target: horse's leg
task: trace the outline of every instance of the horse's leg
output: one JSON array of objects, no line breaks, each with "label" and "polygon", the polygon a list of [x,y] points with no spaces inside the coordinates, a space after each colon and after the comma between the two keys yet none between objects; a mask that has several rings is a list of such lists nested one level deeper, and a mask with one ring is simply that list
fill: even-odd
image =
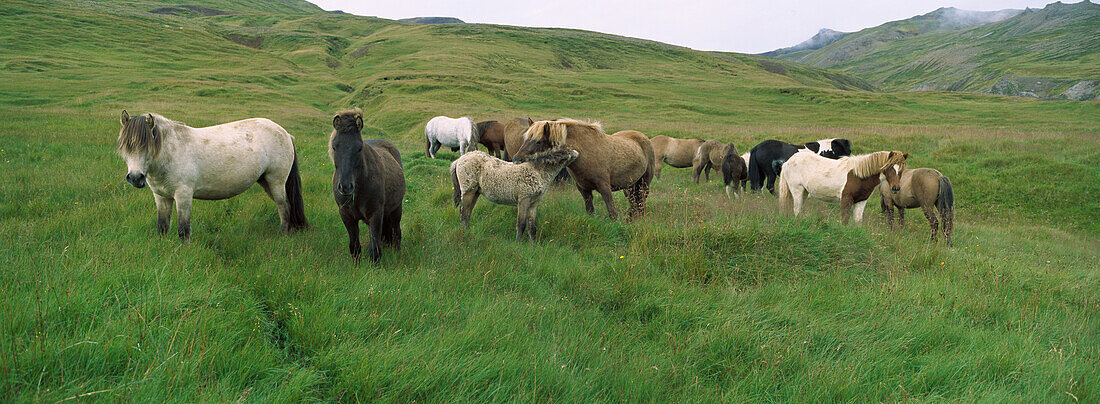
[{"label": "horse's leg", "polygon": [[692,180],[694,183],[698,183],[700,174],[703,169],[705,165],[697,162],[693,162]]},{"label": "horse's leg", "polygon": [[429,150],[431,158],[436,158],[436,154],[441,147],[443,145],[437,140],[432,140],[432,143]]},{"label": "horse's leg", "polygon": [[190,235],[191,229],[190,223],[193,192],[189,187],[181,187],[175,192],[174,197],[176,203],[178,227],[178,234],[180,238],[184,243],[188,243]]},{"label": "horse's leg", "polygon": [[521,240],[521,236],[524,232],[528,224],[528,216],[530,200],[526,197],[521,197],[517,204],[517,215],[515,239],[517,243]]},{"label": "horse's leg", "polygon": [[600,184],[597,189],[605,203],[608,214],[610,219],[616,220],[618,216],[616,209],[613,202],[613,195],[610,188],[609,184]]},{"label": "horse's leg", "polygon": [[585,190],[579,189],[581,195],[585,205],[586,211],[588,215],[595,215],[593,200],[593,190],[589,189]]},{"label": "horse's leg", "polygon": [[952,247],[952,242],[951,237],[953,229],[953,212],[950,210],[945,211],[941,209],[940,213],[944,235],[945,241],[948,247]]},{"label": "horse's leg", "polygon": [[399,207],[393,211],[392,211],[385,216],[383,226],[383,242],[400,250],[401,236],[400,222],[402,214],[402,207]]},{"label": "horse's leg", "polygon": [[931,240],[935,242],[938,231],[939,231],[938,220],[933,209],[931,205],[922,204],[921,207],[922,211],[929,222],[931,230]]},{"label": "horse's leg", "polygon": [[806,192],[805,188],[799,185],[790,186],[790,188],[794,215],[797,216],[800,214],[802,207],[803,201],[805,197]]},{"label": "horse's leg", "polygon": [[527,215],[527,225],[526,225],[528,236],[530,242],[534,242],[536,238],[537,234],[537,210],[539,199],[533,199],[529,204]]},{"label": "horse's leg", "polygon": [[370,237],[368,248],[369,257],[373,263],[377,264],[380,260],[381,254],[381,237],[383,232],[382,228],[382,224],[384,220],[383,214],[380,209],[369,219]]},{"label": "horse's leg", "polygon": [[359,242],[359,232],[358,219],[354,218],[349,214],[344,214],[341,211],[341,218],[349,237],[349,251],[357,263],[360,258],[362,246]]},{"label": "horse's leg", "polygon": [[866,205],[868,200],[863,200],[854,204],[853,213],[854,218],[856,223],[861,223]]},{"label": "horse's leg", "polygon": [[288,220],[290,209],[290,205],[287,198],[285,187],[286,185],[285,180],[279,180],[276,176],[269,174],[265,174],[259,182],[271,199],[275,202],[281,223],[280,227],[283,232],[287,232],[289,228]]},{"label": "horse's leg", "polygon": [[166,234],[170,226],[170,220],[174,203],[174,200],[170,198],[161,196],[154,193],[154,198],[157,210],[157,231],[161,234]]},{"label": "horse's leg", "polygon": [[473,187],[462,195],[462,201],[460,211],[460,218],[464,227],[468,227],[471,214],[480,193],[480,189],[476,187]]},{"label": "horse's leg", "polygon": [[894,229],[894,208],[893,203],[888,200],[884,195],[881,201],[881,206],[883,214],[887,217],[888,227],[892,230]]},{"label": "horse's leg", "polygon": [[904,230],[905,226],[905,208],[903,207],[899,207],[898,210],[898,216],[899,228]]},{"label": "horse's leg", "polygon": [[706,183],[710,181],[709,176],[709,174],[713,166],[714,165],[709,162],[707,162],[704,166],[704,171]]},{"label": "horse's leg", "polygon": [[849,195],[842,195],[840,203],[841,222],[844,224],[847,224],[851,218],[853,205],[854,205],[852,197]]}]

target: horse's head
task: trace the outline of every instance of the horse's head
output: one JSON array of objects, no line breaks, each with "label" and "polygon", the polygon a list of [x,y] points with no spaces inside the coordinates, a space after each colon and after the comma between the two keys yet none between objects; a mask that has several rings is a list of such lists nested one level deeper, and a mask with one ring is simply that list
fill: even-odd
[{"label": "horse's head", "polygon": [[550,121],[538,121],[531,124],[527,131],[523,134],[523,142],[513,157],[513,162],[520,163],[526,161],[529,155],[550,149],[556,146],[564,144],[566,140],[568,132],[568,128],[565,123]]},{"label": "horse's head", "polygon": [[906,167],[906,159],[909,154],[896,151],[891,151],[888,156],[886,165],[883,169],[882,173],[890,187],[891,193],[896,194],[900,192],[900,177],[902,172]]},{"label": "horse's head", "polygon": [[123,109],[120,120],[122,127],[116,143],[116,147],[121,156],[126,160],[127,168],[126,181],[136,188],[142,188],[147,184],[146,173],[150,161],[157,156],[160,150],[162,136],[158,132],[156,118],[151,114],[132,117]]},{"label": "horse's head", "polygon": [[333,119],[334,130],[330,138],[330,148],[329,153],[336,170],[336,177],[335,192],[345,196],[353,195],[355,191],[357,174],[363,169],[363,163],[362,152],[364,145],[361,133],[363,122],[361,112],[357,109],[338,113]]}]

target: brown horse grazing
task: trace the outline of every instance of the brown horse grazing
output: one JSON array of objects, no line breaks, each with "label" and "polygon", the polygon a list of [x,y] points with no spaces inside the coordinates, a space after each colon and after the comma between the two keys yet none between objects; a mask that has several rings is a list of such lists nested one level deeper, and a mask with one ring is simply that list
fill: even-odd
[{"label": "brown horse grazing", "polygon": [[376,264],[381,258],[381,242],[400,249],[402,204],[406,188],[400,154],[389,141],[378,139],[363,140],[361,133],[363,122],[361,112],[356,110],[338,112],[333,119],[334,130],[329,139],[329,154],[336,169],[333,176],[333,194],[339,209],[340,216],[348,233],[350,253],[358,262],[362,248],[359,242],[359,221],[367,222],[370,230],[369,258]]},{"label": "brown horse grazing", "polygon": [[662,135],[651,138],[651,143],[653,147],[656,164],[655,178],[659,178],[663,166],[662,162],[676,168],[684,168],[692,166],[696,151],[705,141],[699,138],[689,139],[680,139]]},{"label": "brown horse grazing", "polygon": [[504,141],[505,147],[504,155],[503,159],[509,162],[523,144],[523,137],[530,125],[534,123],[533,119],[529,118],[514,118],[508,121],[505,125]]},{"label": "brown horse grazing", "polygon": [[514,157],[514,162],[522,162],[530,155],[563,144],[579,152],[579,157],[566,167],[584,200],[588,214],[594,214],[592,191],[598,191],[604,201],[610,218],[614,219],[618,216],[612,198],[612,191],[623,190],[630,205],[629,218],[634,219],[644,215],[649,188],[655,169],[654,153],[649,138],[640,132],[629,130],[607,135],[598,123],[589,123],[567,119],[553,121],[540,121],[533,123],[523,137],[525,141]]},{"label": "brown horse grazing", "polygon": [[943,227],[944,238],[948,246],[952,245],[951,237],[953,228],[953,190],[949,179],[937,170],[928,168],[920,168],[907,170],[902,167],[894,166],[886,171],[897,173],[901,169],[898,187],[893,189],[885,179],[880,184],[882,212],[886,215],[890,227],[893,228],[893,217],[894,207],[898,208],[899,220],[902,227],[904,227],[904,210],[912,208],[921,208],[931,227],[931,239],[935,241],[938,230],[937,219],[933,212],[933,205],[938,209]]},{"label": "brown horse grazing", "polygon": [[721,167],[727,197],[730,197],[731,191],[731,182],[733,185],[733,196],[736,197],[741,193],[747,190],[747,183],[748,179],[746,163],[738,152],[734,144],[732,142],[726,146],[726,153],[722,160]]},{"label": "brown horse grazing", "polygon": [[726,154],[726,144],[715,140],[707,140],[696,151],[692,164],[693,168],[692,179],[695,183],[699,183],[699,177],[700,173],[705,172],[706,180],[709,181],[709,173],[711,169],[719,170],[722,165],[722,160]]},{"label": "brown horse grazing", "polygon": [[492,155],[495,157],[500,158],[505,148],[504,136],[505,130],[505,125],[497,121],[485,121],[475,124],[479,134],[479,140],[481,144],[485,145],[488,150],[488,154]]}]

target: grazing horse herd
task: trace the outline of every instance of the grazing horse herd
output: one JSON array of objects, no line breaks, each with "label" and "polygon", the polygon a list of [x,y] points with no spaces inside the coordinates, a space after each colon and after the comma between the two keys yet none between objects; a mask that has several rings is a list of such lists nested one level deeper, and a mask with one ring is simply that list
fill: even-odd
[{"label": "grazing horse herd", "polygon": [[[476,123],[471,119],[438,116],[425,125],[425,154],[432,159],[443,145],[461,154],[449,167],[454,205],[460,208],[460,222],[467,227],[475,203],[482,194],[493,203],[517,206],[516,239],[535,240],[537,231],[536,206],[556,179],[571,178],[583,198],[588,215],[594,214],[593,192],[599,193],[612,220],[619,216],[612,199],[614,191],[622,191],[629,204],[628,219],[637,219],[645,213],[651,181],[659,175],[664,164],[677,168],[692,167],[692,180],[697,183],[702,173],[708,181],[711,168],[722,173],[727,198],[766,188],[778,197],[781,207],[797,216],[807,196],[841,203],[841,220],[861,222],[866,202],[877,187],[881,191],[881,208],[892,228],[895,208],[904,226],[904,209],[921,208],[929,222],[934,241],[942,223],[944,238],[950,246],[953,223],[953,192],[948,177],[931,168],[906,169],[907,153],[886,150],[851,157],[851,143],[846,139],[827,139],[798,145],[767,139],[741,155],[735,146],[715,140],[650,137],[630,129],[606,135],[600,124],[568,119],[534,121],[530,118]],[[132,117],[123,110],[117,148],[127,165],[126,181],[139,189],[149,184],[157,208],[157,231],[167,233],[173,208],[177,211],[179,238],[189,241],[192,199],[214,200],[234,197],[258,182],[277,206],[283,232],[307,228],[298,163],[292,136],[278,124],[261,117],[196,129],[153,113]],[[406,185],[400,152],[387,140],[362,138],[363,121],[360,109],[337,112],[333,119],[328,152],[334,167],[332,193],[349,238],[349,251],[357,261],[360,257],[359,222],[364,221],[370,229],[369,258],[378,263],[382,244],[400,248],[402,209]],[[477,151],[478,142],[485,145],[489,153]]]}]

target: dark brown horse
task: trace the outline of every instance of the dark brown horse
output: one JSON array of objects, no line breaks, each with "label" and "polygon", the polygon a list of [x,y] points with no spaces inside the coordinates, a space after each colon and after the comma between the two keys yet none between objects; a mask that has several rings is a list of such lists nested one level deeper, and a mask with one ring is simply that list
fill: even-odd
[{"label": "dark brown horse", "polygon": [[722,159],[721,167],[727,198],[731,196],[731,182],[732,186],[733,196],[737,196],[741,193],[747,190],[747,166],[743,158],[739,155],[735,146],[732,142],[725,147],[725,155]]},{"label": "dark brown horse", "polygon": [[504,133],[505,135],[505,125],[497,121],[486,121],[475,124],[479,134],[479,142],[487,147],[489,154],[494,156],[500,159],[505,148]]},{"label": "dark brown horse", "polygon": [[344,225],[348,233],[350,253],[358,262],[362,248],[359,242],[359,221],[367,222],[370,230],[369,258],[376,264],[381,258],[381,242],[400,248],[402,204],[405,191],[405,180],[399,152],[389,141],[378,139],[363,140],[361,133],[363,122],[361,112],[357,109],[338,113],[333,120],[334,130],[330,136],[329,153],[336,169],[333,178],[333,193]]},{"label": "dark brown horse", "polygon": [[505,123],[505,131],[504,136],[505,152],[504,159],[511,161],[523,143],[523,136],[534,121],[529,118],[514,118]]},{"label": "dark brown horse", "polygon": [[533,123],[523,137],[524,141],[514,157],[514,162],[522,162],[529,155],[563,144],[579,152],[579,157],[566,167],[584,200],[587,213],[594,214],[592,191],[599,192],[606,205],[610,219],[618,218],[612,197],[612,191],[623,190],[630,205],[629,216],[632,220],[644,214],[649,189],[655,170],[655,159],[649,138],[640,132],[629,130],[607,135],[598,124],[566,119],[552,121],[540,121]]},{"label": "dark brown horse", "polygon": [[[904,209],[921,208],[931,227],[931,239],[935,240],[939,231],[937,218],[933,211],[933,205],[939,212],[939,222],[942,222],[944,237],[948,246],[952,245],[951,237],[953,228],[953,192],[950,180],[937,170],[928,168],[920,168],[907,170],[902,167],[897,188],[893,188],[885,180],[880,183],[881,205],[883,212],[887,217],[889,226],[893,228],[893,217],[894,207],[898,208],[899,223],[904,227]],[[896,173],[899,167],[895,166],[886,170]]]}]

